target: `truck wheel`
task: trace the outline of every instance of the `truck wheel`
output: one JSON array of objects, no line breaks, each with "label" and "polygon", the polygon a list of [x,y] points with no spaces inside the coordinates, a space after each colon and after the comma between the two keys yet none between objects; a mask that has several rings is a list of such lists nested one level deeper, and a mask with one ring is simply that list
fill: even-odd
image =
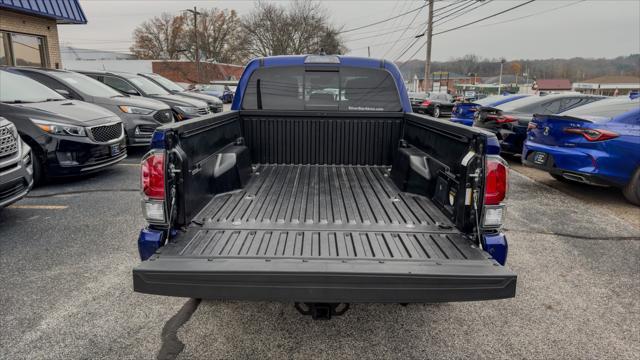
[{"label": "truck wheel", "polygon": [[433,113],[433,117],[438,118],[440,117],[440,110],[438,106],[434,107]]},{"label": "truck wheel", "polygon": [[626,199],[630,202],[636,205],[640,206],[640,167],[634,173],[631,179],[627,184],[627,185],[623,187],[623,193]]}]

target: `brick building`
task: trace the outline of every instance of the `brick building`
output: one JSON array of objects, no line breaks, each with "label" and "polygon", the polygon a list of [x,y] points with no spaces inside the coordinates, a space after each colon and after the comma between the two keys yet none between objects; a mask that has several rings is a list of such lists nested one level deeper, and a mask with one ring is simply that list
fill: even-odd
[{"label": "brick building", "polygon": [[0,65],[49,67],[54,68],[61,68],[61,60],[57,25],[62,24],[86,24],[87,20],[77,0],[32,0],[28,1],[12,0],[0,0]]},{"label": "brick building", "polygon": [[157,60],[152,62],[152,72],[159,74],[174,81],[182,83],[197,83],[204,84],[219,80],[239,80],[245,67],[240,65],[214,63],[200,63],[200,73],[199,77],[195,62],[189,61],[165,61]]}]

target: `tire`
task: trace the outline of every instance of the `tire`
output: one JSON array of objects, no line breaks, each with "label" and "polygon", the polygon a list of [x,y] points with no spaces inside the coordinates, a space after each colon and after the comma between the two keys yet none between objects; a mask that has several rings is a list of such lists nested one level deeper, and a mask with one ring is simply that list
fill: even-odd
[{"label": "tire", "polygon": [[622,189],[624,197],[632,204],[640,206],[640,168],[637,168],[632,177],[628,183]]},{"label": "tire", "polygon": [[33,155],[33,151],[32,153],[33,171],[33,177],[34,187],[37,186],[41,185],[45,182],[46,178],[46,174],[44,170],[44,165],[43,167],[42,161],[38,155]]},{"label": "tire", "polygon": [[438,106],[435,106],[432,112],[433,113],[433,117],[435,118],[439,118],[440,116],[440,110]]}]

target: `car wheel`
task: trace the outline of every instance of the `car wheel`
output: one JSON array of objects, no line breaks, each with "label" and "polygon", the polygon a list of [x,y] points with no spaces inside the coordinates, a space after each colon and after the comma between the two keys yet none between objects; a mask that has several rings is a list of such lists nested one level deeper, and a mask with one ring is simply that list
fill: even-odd
[{"label": "car wheel", "polygon": [[630,202],[636,205],[640,206],[640,167],[634,173],[631,179],[627,184],[627,185],[623,187],[623,193],[626,199]]},{"label": "car wheel", "polygon": [[44,170],[44,166],[39,156],[37,155],[34,156],[32,151],[33,173],[33,180],[34,186],[42,185],[45,181],[46,177],[46,174]]},{"label": "car wheel", "polygon": [[438,106],[434,107],[433,113],[433,117],[438,118],[440,117],[440,110]]}]

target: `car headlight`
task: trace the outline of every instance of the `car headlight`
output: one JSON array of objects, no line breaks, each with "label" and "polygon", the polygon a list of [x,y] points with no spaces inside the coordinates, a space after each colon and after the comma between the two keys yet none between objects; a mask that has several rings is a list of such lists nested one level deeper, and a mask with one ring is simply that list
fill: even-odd
[{"label": "car headlight", "polygon": [[155,110],[150,109],[132,106],[124,105],[119,105],[118,107],[121,111],[125,113],[132,114],[147,115],[153,112]]},{"label": "car headlight", "polygon": [[51,134],[59,135],[82,136],[86,136],[86,132],[84,127],[65,124],[58,123],[45,120],[35,119],[31,119],[36,125],[44,131]]},{"label": "car headlight", "polygon": [[181,112],[190,115],[197,115],[198,113],[198,109],[197,107],[181,106],[174,106]]}]

